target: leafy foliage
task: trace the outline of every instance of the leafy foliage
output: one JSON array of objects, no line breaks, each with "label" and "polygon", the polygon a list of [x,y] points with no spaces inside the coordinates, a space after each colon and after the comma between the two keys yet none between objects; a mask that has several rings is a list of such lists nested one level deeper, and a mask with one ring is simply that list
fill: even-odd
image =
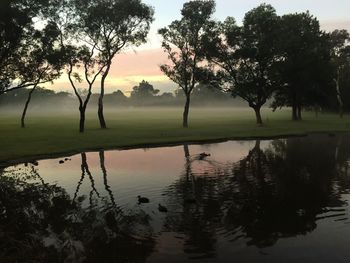
[{"label": "leafy foliage", "polygon": [[9,1],[5,0],[0,2],[0,43],[1,47],[0,54],[0,94],[16,89],[32,86],[54,80],[59,77],[62,64],[61,57],[62,53],[57,47],[58,33],[56,25],[52,22],[45,25],[43,29],[37,29],[35,26],[35,20],[43,16],[43,12],[47,6],[52,3],[49,1],[27,1],[23,0],[17,1]]},{"label": "leafy foliage", "polygon": [[207,47],[206,51],[208,59],[217,66],[218,70],[217,76],[224,82],[228,84],[227,91],[231,92],[233,96],[238,96],[248,102],[249,106],[255,110],[257,117],[257,122],[261,124],[260,109],[272,95],[278,84],[276,69],[276,64],[280,58],[277,49],[277,42],[279,18],[276,13],[275,9],[270,5],[263,4],[248,12],[245,16],[242,27],[237,26],[236,22],[232,17],[228,17],[223,23],[218,22],[206,36],[206,43]]},{"label": "leafy foliage", "polygon": [[190,103],[190,96],[196,84],[210,81],[212,75],[210,66],[205,65],[205,32],[209,30],[214,24],[211,17],[215,10],[215,1],[205,1],[197,0],[185,3],[181,12],[182,16],[181,20],[175,20],[167,27],[160,29],[159,34],[163,37],[162,47],[167,54],[171,64],[164,64],[160,67],[163,73],[183,90],[187,99],[184,111],[183,122],[184,127],[188,127],[188,115]]},{"label": "leafy foliage", "polygon": [[328,88],[331,80],[329,72],[331,72],[330,55],[330,50],[326,34],[320,30],[319,21],[307,12],[305,13],[300,13],[285,15],[281,18],[281,27],[280,50],[283,60],[279,64],[279,68],[281,79],[281,88],[277,90],[276,95],[272,104],[274,108],[284,106],[293,106],[293,119],[301,119],[300,108],[304,106],[312,106],[317,105],[322,106],[329,92]]}]

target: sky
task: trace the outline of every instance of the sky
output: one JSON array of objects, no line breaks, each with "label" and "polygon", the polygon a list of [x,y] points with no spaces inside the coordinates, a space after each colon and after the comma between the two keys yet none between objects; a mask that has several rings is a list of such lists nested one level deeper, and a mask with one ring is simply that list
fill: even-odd
[{"label": "sky", "polygon": [[[153,23],[149,34],[147,43],[139,47],[127,50],[116,56],[113,62],[111,71],[106,82],[106,92],[111,93],[120,89],[128,96],[133,87],[143,80],[150,82],[156,89],[160,89],[163,92],[173,91],[177,86],[166,78],[159,69],[159,65],[167,62],[167,57],[160,47],[161,45],[161,39],[157,32],[158,29],[169,25],[172,21],[181,17],[180,11],[186,0],[143,0],[143,2],[153,7],[155,11],[155,20]],[[245,13],[262,3],[268,3],[275,7],[276,11],[280,15],[291,13],[308,11],[319,19],[322,29],[328,31],[336,29],[346,29],[350,31],[350,0],[249,0],[216,0],[216,11],[213,17],[217,20],[223,20],[228,16],[233,16],[240,25]],[[65,73],[63,76],[48,87],[57,90],[72,91]],[[95,87],[94,92],[98,93],[98,89]]]}]

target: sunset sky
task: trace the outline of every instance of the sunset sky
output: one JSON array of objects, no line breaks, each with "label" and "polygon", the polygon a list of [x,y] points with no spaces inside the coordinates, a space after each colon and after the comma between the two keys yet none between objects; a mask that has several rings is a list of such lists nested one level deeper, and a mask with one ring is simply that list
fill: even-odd
[{"label": "sunset sky", "polygon": [[[160,72],[159,65],[167,61],[167,57],[160,48],[161,38],[157,35],[157,30],[162,27],[166,26],[176,19],[180,19],[180,11],[185,0],[144,0],[144,2],[154,7],[155,11],[155,19],[148,37],[148,43],[132,50],[125,51],[114,59],[112,69],[107,80],[107,94],[120,89],[128,95],[133,86],[137,85],[143,79],[150,82],[154,87],[162,91],[173,91],[176,85],[171,82]],[[324,30],[343,29],[350,30],[350,0],[247,0],[217,0],[216,12],[214,18],[218,20],[223,20],[228,16],[233,16],[237,21],[240,24],[246,12],[262,3],[268,3],[273,5],[280,16],[286,13],[302,12],[308,10],[319,19]],[[58,90],[72,91],[65,73],[62,77],[49,87]],[[95,93],[99,90],[95,88]]]}]

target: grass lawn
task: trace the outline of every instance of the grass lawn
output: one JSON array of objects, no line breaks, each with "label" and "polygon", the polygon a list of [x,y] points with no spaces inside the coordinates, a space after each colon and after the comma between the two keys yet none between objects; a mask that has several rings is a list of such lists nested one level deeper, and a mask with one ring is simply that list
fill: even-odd
[{"label": "grass lawn", "polygon": [[300,122],[292,122],[289,110],[280,111],[273,113],[268,108],[263,111],[264,126],[258,127],[255,123],[255,117],[253,111],[249,109],[204,109],[196,108],[191,110],[190,117],[190,128],[184,130],[181,126],[182,109],[160,109],[151,109],[115,110],[106,112],[106,118],[109,129],[105,130],[99,129],[97,117],[95,112],[89,112],[87,116],[86,131],[83,135],[78,133],[78,111],[73,113],[49,114],[42,113],[36,114],[29,112],[27,120],[27,128],[23,129],[19,128],[19,114],[13,113],[0,113],[0,162],[18,159],[33,158],[39,156],[54,155],[62,153],[72,153],[84,150],[91,150],[103,148],[108,149],[129,146],[140,146],[184,142],[195,142],[218,139],[279,136],[286,135],[299,135],[314,132],[331,132],[350,131],[350,117],[345,116],[342,120],[336,114],[320,114],[317,119],[314,113],[304,113],[304,120]]}]

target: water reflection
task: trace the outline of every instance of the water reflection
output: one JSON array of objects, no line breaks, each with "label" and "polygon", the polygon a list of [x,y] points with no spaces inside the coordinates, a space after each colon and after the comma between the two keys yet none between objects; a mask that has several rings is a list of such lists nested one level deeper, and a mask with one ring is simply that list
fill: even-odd
[{"label": "water reflection", "polygon": [[[26,169],[14,167],[1,172],[0,183],[0,209],[0,232],[1,236],[0,247],[0,256],[1,262],[26,262],[30,261],[43,262],[81,262],[85,261],[98,262],[106,262],[143,261],[153,250],[154,242],[148,220],[143,219],[148,216],[130,211],[126,212],[117,207],[111,190],[107,180],[107,174],[104,164],[104,152],[100,151],[101,165],[106,189],[110,196],[110,202],[103,200],[101,204],[97,205],[98,201],[101,197],[95,186],[94,178],[89,169],[86,154],[81,153],[81,176],[72,200],[63,188],[53,184],[47,184],[39,174],[37,169],[33,166],[27,166]],[[85,177],[91,182],[91,189],[89,193],[89,205],[86,209],[83,204],[86,197],[83,195],[79,196],[79,191]],[[138,231],[136,236],[134,229],[144,229],[142,233]],[[134,253],[135,249],[139,253]]]},{"label": "water reflection", "polygon": [[[271,141],[233,142],[201,146],[185,145],[180,147],[109,152],[85,153],[72,157],[72,161],[58,166],[58,160],[40,161],[37,166],[31,164],[8,167],[0,171],[0,261],[21,261],[25,260],[59,262],[65,261],[82,262],[162,262],[166,261],[182,262],[188,260],[230,261],[233,257],[242,262],[260,262],[263,257],[268,257],[268,262],[279,262],[289,253],[287,262],[297,262],[309,260],[340,262],[350,256],[346,245],[350,240],[349,199],[350,180],[348,169],[350,158],[350,137],[346,135],[331,137],[324,135],[315,135],[310,137],[285,139]],[[137,195],[147,196],[151,200],[150,204],[137,204]],[[157,212],[158,202],[167,207],[168,213]],[[199,154],[205,150],[212,155],[202,159]],[[67,178],[62,176],[62,171],[73,174]],[[127,159],[133,162],[132,169],[128,169]],[[313,243],[313,253],[303,253],[310,248]]]}]

